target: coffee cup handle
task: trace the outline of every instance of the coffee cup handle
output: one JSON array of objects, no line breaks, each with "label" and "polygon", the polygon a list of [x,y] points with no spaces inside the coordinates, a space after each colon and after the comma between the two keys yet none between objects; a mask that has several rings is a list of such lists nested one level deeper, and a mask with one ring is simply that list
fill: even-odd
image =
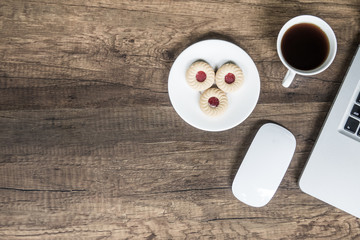
[{"label": "coffee cup handle", "polygon": [[288,70],[284,78],[282,83],[283,87],[288,88],[292,82],[296,74],[294,71],[290,70]]}]

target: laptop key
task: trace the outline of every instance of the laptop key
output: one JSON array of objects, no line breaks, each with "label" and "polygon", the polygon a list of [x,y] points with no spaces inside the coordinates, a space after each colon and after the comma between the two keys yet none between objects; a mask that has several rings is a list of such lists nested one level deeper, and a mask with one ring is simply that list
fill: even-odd
[{"label": "laptop key", "polygon": [[356,117],[360,118],[360,106],[356,105],[354,105],[351,111],[351,115],[352,115]]},{"label": "laptop key", "polygon": [[344,127],[344,129],[353,133],[355,133],[359,124],[359,123],[360,122],[355,119],[351,117],[349,117]]}]

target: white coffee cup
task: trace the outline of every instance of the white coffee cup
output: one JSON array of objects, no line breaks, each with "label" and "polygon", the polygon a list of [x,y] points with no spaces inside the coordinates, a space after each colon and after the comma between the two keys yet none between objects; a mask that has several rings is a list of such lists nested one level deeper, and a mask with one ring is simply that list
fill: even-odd
[{"label": "white coffee cup", "polygon": [[[278,35],[277,42],[277,52],[280,59],[285,66],[288,70],[283,80],[282,85],[285,87],[289,87],[293,80],[296,74],[307,76],[318,74],[328,68],[333,61],[335,57],[337,50],[337,42],[336,37],[333,31],[329,25],[323,20],[317,17],[309,15],[302,15],[291,19],[287,22],[285,24],[281,29]],[[298,24],[302,24],[303,23],[307,23],[315,25],[321,29],[328,39],[329,47],[328,53],[326,58],[320,65],[313,69],[307,70],[303,70],[296,68],[290,64],[285,58],[283,54],[281,46],[283,38],[286,32],[292,27]]]}]

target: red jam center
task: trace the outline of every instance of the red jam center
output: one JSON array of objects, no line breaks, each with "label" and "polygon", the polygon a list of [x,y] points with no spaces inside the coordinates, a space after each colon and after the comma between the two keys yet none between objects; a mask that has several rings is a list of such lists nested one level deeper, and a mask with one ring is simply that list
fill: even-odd
[{"label": "red jam center", "polygon": [[225,82],[229,84],[233,83],[235,80],[235,75],[231,73],[228,73],[225,77]]},{"label": "red jam center", "polygon": [[198,71],[200,72],[197,72],[196,76],[196,80],[199,82],[201,82],[205,81],[206,77],[206,73],[202,71]]},{"label": "red jam center", "polygon": [[214,97],[210,97],[212,98],[209,98],[208,102],[211,107],[217,107],[219,104],[220,103],[218,98]]}]

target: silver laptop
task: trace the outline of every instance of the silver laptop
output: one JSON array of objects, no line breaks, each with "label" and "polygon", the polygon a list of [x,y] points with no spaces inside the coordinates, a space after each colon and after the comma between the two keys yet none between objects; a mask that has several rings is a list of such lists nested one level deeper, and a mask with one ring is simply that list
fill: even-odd
[{"label": "silver laptop", "polygon": [[360,50],[359,46],[344,80],[325,122],[300,179],[299,184],[302,191],[342,210],[359,218],[360,218]]}]

